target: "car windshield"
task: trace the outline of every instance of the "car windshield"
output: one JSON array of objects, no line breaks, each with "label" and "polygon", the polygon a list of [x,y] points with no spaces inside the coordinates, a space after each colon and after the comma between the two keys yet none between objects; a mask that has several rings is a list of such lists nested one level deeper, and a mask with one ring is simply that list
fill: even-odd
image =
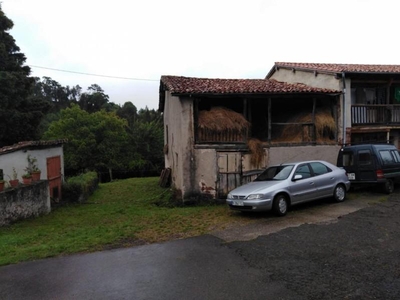
[{"label": "car windshield", "polygon": [[277,166],[271,167],[267,169],[256,178],[255,181],[261,181],[278,180],[282,180],[287,179],[291,172],[293,168],[293,165],[285,165],[283,166]]}]

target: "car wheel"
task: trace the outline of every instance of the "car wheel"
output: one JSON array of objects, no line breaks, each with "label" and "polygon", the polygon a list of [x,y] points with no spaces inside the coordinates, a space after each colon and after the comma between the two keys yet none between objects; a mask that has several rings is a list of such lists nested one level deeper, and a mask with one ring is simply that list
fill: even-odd
[{"label": "car wheel", "polygon": [[387,179],[383,187],[384,188],[384,192],[388,194],[389,194],[393,193],[394,189],[394,184],[393,180],[389,179]]},{"label": "car wheel", "polygon": [[282,194],[275,196],[275,198],[273,204],[273,210],[275,214],[279,216],[283,216],[286,215],[288,208],[288,200],[286,196]]},{"label": "car wheel", "polygon": [[338,202],[343,202],[345,200],[346,194],[346,189],[344,185],[340,184],[339,184],[335,187],[333,196],[335,201]]}]

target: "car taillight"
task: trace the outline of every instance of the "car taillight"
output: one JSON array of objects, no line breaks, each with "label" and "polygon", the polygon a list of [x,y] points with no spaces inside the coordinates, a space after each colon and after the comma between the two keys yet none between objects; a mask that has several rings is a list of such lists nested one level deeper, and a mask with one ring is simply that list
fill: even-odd
[{"label": "car taillight", "polygon": [[384,175],[382,170],[377,170],[376,173],[377,178],[380,179],[384,178]]}]

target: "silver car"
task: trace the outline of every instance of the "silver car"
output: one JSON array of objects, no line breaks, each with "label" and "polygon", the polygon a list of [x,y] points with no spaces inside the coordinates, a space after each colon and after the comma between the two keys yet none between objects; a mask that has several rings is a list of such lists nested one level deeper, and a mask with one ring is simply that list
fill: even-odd
[{"label": "silver car", "polygon": [[348,190],[350,189],[350,182],[346,174],[345,170],[325,161],[316,160],[284,164],[270,167],[258,176],[254,181],[234,189],[228,195],[226,201],[230,208],[234,210],[247,211],[266,211],[273,210],[277,215],[284,216],[287,212],[288,208],[292,205],[323,198],[332,197],[338,202],[344,201]]}]

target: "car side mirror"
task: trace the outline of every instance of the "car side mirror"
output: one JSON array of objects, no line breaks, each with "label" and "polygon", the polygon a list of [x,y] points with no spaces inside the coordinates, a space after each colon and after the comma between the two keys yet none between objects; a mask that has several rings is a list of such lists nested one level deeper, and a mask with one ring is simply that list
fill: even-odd
[{"label": "car side mirror", "polygon": [[303,178],[303,176],[298,174],[299,175],[295,175],[293,179],[293,181],[295,181],[299,180]]}]

